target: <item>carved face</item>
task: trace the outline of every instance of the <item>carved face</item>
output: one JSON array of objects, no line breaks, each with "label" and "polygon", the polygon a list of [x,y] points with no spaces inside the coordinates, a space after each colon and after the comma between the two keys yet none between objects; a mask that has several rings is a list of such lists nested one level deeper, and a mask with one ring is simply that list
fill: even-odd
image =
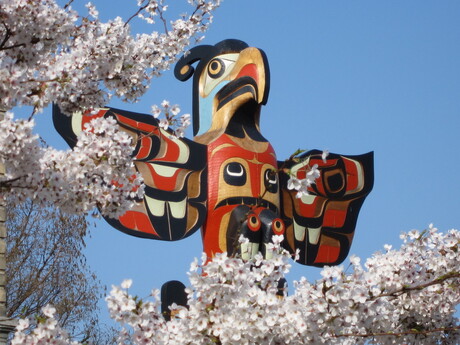
[{"label": "carved face", "polygon": [[[203,238],[205,250],[210,257],[213,253],[225,251],[234,252],[240,233],[251,240],[251,252],[264,249],[258,246],[270,240],[272,234],[282,234],[284,230],[284,224],[279,217],[280,202],[279,197],[279,186],[278,175],[274,173],[277,163],[275,154],[271,145],[267,142],[252,142],[251,151],[245,148],[243,142],[248,142],[248,137],[243,140],[224,134],[208,146],[208,185],[217,186],[208,190],[208,216],[203,231]],[[269,238],[264,242],[264,236]]]}]

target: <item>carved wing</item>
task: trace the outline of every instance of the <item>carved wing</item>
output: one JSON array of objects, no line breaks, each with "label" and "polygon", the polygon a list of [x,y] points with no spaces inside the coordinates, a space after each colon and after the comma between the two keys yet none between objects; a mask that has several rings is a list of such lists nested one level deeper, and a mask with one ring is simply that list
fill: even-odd
[{"label": "carved wing", "polygon": [[82,129],[85,123],[96,117],[114,117],[117,121],[120,128],[131,135],[136,146],[133,153],[136,170],[143,175],[145,186],[145,195],[143,199],[137,201],[135,207],[117,219],[105,217],[106,221],[117,229],[134,236],[171,241],[178,240],[189,236],[201,227],[206,215],[206,206],[207,192],[206,188],[207,170],[207,155],[206,146],[187,139],[171,138],[171,133],[160,128],[156,119],[152,115],[141,114],[113,108],[104,108],[94,115],[82,115],[77,113],[70,117],[61,113],[58,107],[53,106],[53,119],[56,129],[72,148],[76,143],[77,136]]},{"label": "carved wing", "polygon": [[352,241],[359,211],[366,197],[372,189],[374,177],[373,170],[373,152],[356,156],[347,156],[330,153],[325,162],[321,159],[321,151],[314,150],[301,155],[301,162],[279,162],[280,167],[290,168],[292,173],[299,179],[305,178],[306,168],[317,164],[321,174],[314,185],[309,189],[310,195],[296,198],[296,191],[287,190],[287,182],[289,177],[285,172],[280,172],[281,198],[281,209],[282,217],[286,225],[285,246],[292,253],[299,248],[300,254],[298,262],[305,265],[319,266],[340,264],[348,254]]}]

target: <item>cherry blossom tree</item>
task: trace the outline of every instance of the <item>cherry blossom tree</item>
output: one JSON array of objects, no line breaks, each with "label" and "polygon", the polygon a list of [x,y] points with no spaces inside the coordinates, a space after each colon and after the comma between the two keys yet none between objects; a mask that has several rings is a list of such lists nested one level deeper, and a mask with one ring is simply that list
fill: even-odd
[{"label": "cherry blossom tree", "polygon": [[[414,230],[401,235],[403,243],[399,250],[386,245],[384,251],[376,253],[362,265],[359,257],[351,256],[349,267],[325,267],[321,272],[322,278],[312,284],[303,278],[295,283],[295,293],[279,297],[279,281],[290,269],[290,254],[279,248],[282,238],[275,236],[270,250],[273,258],[266,260],[259,254],[246,262],[238,257],[228,257],[226,253],[218,254],[208,263],[206,256],[193,262],[189,274],[191,285],[188,289],[188,308],[172,305],[176,316],[167,322],[160,313],[159,290],[153,290],[149,300],[128,294],[132,281],[124,281],[120,287],[114,286],[107,300],[112,318],[123,326],[118,340],[120,344],[362,344],[458,344],[460,340],[460,327],[454,311],[460,300],[458,245],[460,241],[460,231],[453,229],[444,234],[432,226],[421,233]],[[22,320],[11,344],[72,344],[53,318],[55,310],[47,306],[43,311],[45,317],[37,320]],[[27,332],[31,326],[36,327],[31,333]]]}]

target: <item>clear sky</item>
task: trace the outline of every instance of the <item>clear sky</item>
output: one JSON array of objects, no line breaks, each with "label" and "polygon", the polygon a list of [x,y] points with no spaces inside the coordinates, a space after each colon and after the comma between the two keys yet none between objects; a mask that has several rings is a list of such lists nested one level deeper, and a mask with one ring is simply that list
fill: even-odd
[{"label": "clear sky", "polygon": [[[203,44],[214,44],[226,38],[237,38],[265,51],[269,60],[271,75],[270,97],[262,112],[261,121],[262,133],[272,144],[280,160],[286,158],[297,149],[327,149],[333,153],[356,154],[375,151],[375,182],[373,190],[364,203],[358,221],[351,253],[364,258],[388,244],[399,246],[399,233],[416,228],[422,230],[432,223],[443,231],[460,227],[460,143],[460,2],[456,0],[430,1],[413,0],[399,1],[339,0],[321,1],[299,0],[282,1],[260,0],[225,0],[218,11]],[[160,288],[165,281],[175,279],[188,283],[186,275],[190,262],[201,254],[201,237],[198,233],[180,242],[164,242],[135,238],[114,230],[101,220],[88,240],[87,252],[89,263],[105,285],[118,284],[126,277],[134,280],[132,291],[141,296],[147,296],[152,288]],[[166,99],[179,104],[184,112],[191,112],[191,81],[184,83],[175,80],[171,70],[154,81],[150,91],[135,106],[114,101],[109,105],[128,110],[149,113],[151,105]],[[134,0],[94,1],[104,19],[119,15],[126,18],[133,11]],[[51,144],[64,148],[64,144],[52,128],[49,110],[41,115],[40,131]],[[319,269],[294,264],[288,282],[305,276],[313,280],[319,276]],[[175,19],[176,9],[171,7],[169,17]],[[182,0],[171,0],[175,5]]]}]

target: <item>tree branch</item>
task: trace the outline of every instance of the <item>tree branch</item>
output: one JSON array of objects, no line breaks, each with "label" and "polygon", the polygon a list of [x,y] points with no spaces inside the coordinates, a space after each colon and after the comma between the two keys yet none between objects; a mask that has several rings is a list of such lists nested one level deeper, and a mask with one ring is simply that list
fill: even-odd
[{"label": "tree branch", "polygon": [[383,297],[397,297],[403,294],[413,291],[419,291],[424,289],[430,286],[441,284],[447,280],[455,278],[460,278],[460,273],[454,271],[446,274],[433,280],[433,281],[423,284],[412,286],[405,286],[398,290],[392,291],[394,292],[383,293],[377,296],[371,298],[368,300],[374,300]]},{"label": "tree branch", "polygon": [[455,326],[453,327],[439,328],[428,330],[418,331],[420,330],[413,330],[400,332],[396,333],[395,332],[367,333],[359,333],[355,334],[351,333],[339,334],[334,334],[330,335],[334,338],[347,337],[354,337],[367,338],[381,336],[399,336],[408,335],[427,334],[439,332],[446,332],[460,330],[460,326]]}]

